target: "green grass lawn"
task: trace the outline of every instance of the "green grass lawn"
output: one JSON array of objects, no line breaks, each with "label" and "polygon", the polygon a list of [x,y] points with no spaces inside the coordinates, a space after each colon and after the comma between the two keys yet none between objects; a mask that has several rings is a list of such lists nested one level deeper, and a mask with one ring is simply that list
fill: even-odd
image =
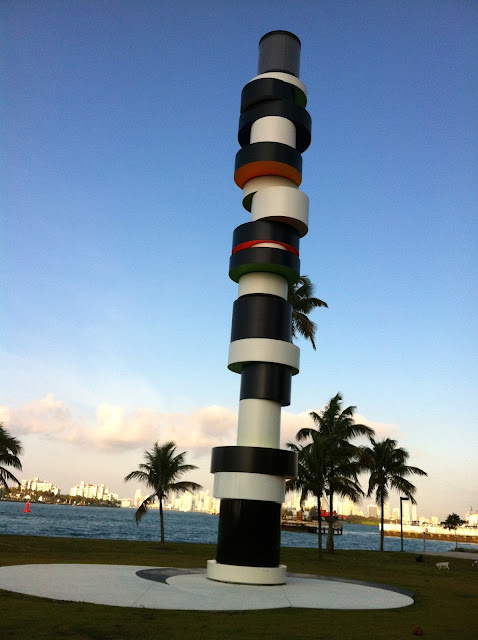
[{"label": "green grass lawn", "polygon": [[[441,559],[426,555],[423,562],[415,562],[416,554],[394,552],[358,551],[336,551],[318,562],[316,549],[293,549],[283,548],[281,560],[291,572],[308,573],[365,580],[399,586],[415,593],[415,604],[401,609],[370,611],[288,609],[245,612],[210,612],[133,609],[49,600],[0,590],[0,638],[11,640],[136,640],[160,638],[164,640],[183,640],[240,638],[246,640],[271,638],[275,640],[303,638],[335,640],[395,640],[414,637],[412,631],[418,624],[423,630],[424,636],[440,640],[476,638],[478,601],[478,568],[472,568],[470,559],[450,559],[450,571],[437,570],[435,563]],[[205,567],[207,559],[215,557],[214,545],[73,539],[13,536],[0,536],[0,565],[39,563],[85,563],[188,567]]]}]

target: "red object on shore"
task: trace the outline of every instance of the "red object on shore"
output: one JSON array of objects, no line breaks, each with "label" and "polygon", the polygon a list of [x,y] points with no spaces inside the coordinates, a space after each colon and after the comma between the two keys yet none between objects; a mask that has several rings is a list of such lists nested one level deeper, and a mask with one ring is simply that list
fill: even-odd
[{"label": "red object on shore", "polygon": [[30,513],[30,504],[28,501],[25,506],[25,509],[22,511],[25,513]]}]

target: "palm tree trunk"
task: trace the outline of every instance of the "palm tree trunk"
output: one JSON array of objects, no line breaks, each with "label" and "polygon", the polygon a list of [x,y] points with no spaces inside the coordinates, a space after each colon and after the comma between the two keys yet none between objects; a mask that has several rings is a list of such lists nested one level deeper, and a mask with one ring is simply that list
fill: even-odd
[{"label": "palm tree trunk", "polygon": [[334,553],[334,542],[333,537],[334,533],[333,520],[333,492],[331,491],[329,495],[329,522],[327,538],[326,549],[328,553]]},{"label": "palm tree trunk", "polygon": [[164,521],[162,496],[160,496],[159,499],[159,505],[160,521],[160,525],[161,543],[164,543],[165,540],[164,535]]},{"label": "palm tree trunk", "polygon": [[381,522],[380,541],[380,551],[384,551],[384,498],[382,493],[380,496],[381,518]]},{"label": "palm tree trunk", "polygon": [[318,554],[319,560],[322,560],[322,527],[321,504],[321,496],[317,496],[318,502]]}]

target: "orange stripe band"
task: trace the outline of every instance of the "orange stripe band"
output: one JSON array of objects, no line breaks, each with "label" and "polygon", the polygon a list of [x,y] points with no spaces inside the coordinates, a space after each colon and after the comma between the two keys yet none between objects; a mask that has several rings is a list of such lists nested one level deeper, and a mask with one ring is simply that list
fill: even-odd
[{"label": "orange stripe band", "polygon": [[258,160],[244,165],[238,168],[234,175],[234,182],[242,189],[247,182],[252,179],[260,176],[271,175],[284,177],[292,181],[298,186],[301,184],[302,178],[301,173],[293,167],[287,164],[276,161]]}]

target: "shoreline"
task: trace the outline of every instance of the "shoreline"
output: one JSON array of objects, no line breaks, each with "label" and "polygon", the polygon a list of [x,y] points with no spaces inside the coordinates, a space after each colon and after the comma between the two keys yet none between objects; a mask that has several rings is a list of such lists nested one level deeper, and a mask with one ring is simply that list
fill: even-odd
[{"label": "shoreline", "polygon": [[16,499],[7,499],[1,498],[0,502],[9,503],[14,503],[25,504],[29,502],[31,506],[32,504],[61,506],[82,507],[92,507],[99,508],[97,507],[114,508],[121,508],[121,506],[116,504],[109,504],[105,503],[97,504],[80,504],[68,502],[63,502],[36,500]]},{"label": "shoreline", "polygon": [[[428,541],[459,542],[473,544],[478,544],[478,531],[474,530],[466,534],[460,533],[455,534],[453,531],[447,531],[440,528],[440,532],[431,531],[426,527],[413,527],[413,531],[411,525],[403,525],[403,538],[423,540],[423,536]],[[297,521],[283,520],[281,526],[281,531],[291,531],[299,533],[307,533],[317,534],[318,521]],[[386,537],[401,538],[401,532],[399,526],[390,524],[385,524],[384,531]],[[338,521],[334,526],[334,535],[340,535],[347,530],[348,523],[343,521]],[[361,526],[376,527],[378,533],[380,530],[380,523],[365,523],[351,523],[355,526]],[[323,535],[327,535],[328,529],[328,522],[322,522],[322,531]]]},{"label": "shoreline", "polygon": [[[454,534],[431,533],[429,532],[425,534],[425,540],[430,541],[459,542],[473,544],[478,544],[478,535],[457,535],[455,539]],[[414,532],[406,532],[404,529],[403,534],[403,538],[416,539],[423,539],[424,533]],[[400,532],[390,531],[385,531],[385,537],[396,537],[400,538]]]},{"label": "shoreline", "polygon": [[[478,544],[478,527],[459,527],[455,530],[450,530],[440,526],[415,525],[403,524],[403,537],[439,541],[448,541],[474,544]],[[385,536],[392,537],[401,537],[401,529],[399,524],[389,524],[384,524],[384,530]]]}]

